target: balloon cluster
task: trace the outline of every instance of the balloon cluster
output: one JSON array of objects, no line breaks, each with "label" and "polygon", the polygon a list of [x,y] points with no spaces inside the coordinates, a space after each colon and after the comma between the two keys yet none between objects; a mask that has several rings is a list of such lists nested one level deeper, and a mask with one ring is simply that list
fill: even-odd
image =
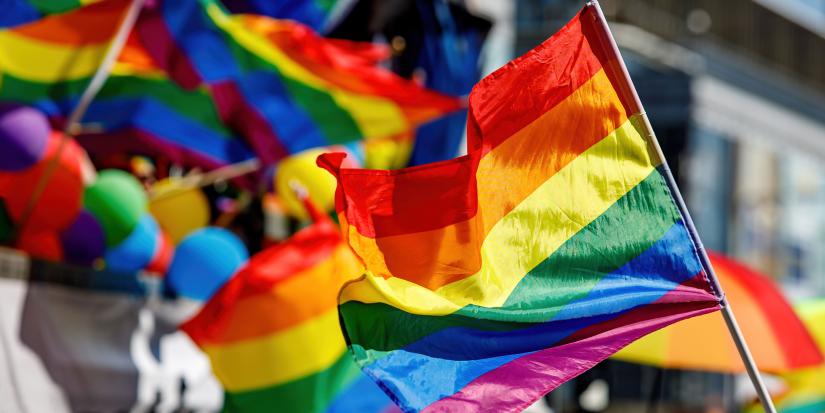
[{"label": "balloon cluster", "polygon": [[231,276],[249,257],[245,246],[232,232],[221,228],[205,227],[210,221],[209,202],[199,189],[183,187],[178,181],[167,179],[154,184],[151,201],[140,182],[128,172],[112,169],[95,174],[84,150],[72,139],[52,130],[45,116],[35,109],[19,106],[1,105],[0,114],[0,240],[38,258],[77,265],[102,267],[117,272],[132,273],[143,270],[166,277],[166,283],[180,295],[195,300],[205,300]]}]

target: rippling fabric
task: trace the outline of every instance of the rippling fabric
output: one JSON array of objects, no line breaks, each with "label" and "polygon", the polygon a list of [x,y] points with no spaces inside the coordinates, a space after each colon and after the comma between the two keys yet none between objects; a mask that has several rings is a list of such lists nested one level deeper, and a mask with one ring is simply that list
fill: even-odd
[{"label": "rippling fabric", "polygon": [[[160,156],[185,165],[209,168],[250,159],[255,156],[243,140],[234,135],[221,120],[208,90],[201,88],[189,91],[181,89],[156,66],[136,37],[131,36],[106,82],[89,107],[82,120],[88,131],[78,140],[91,153],[103,156],[124,151]],[[72,112],[99,65],[129,3],[125,0],[110,0],[56,15],[52,15],[32,23],[0,31],[0,100],[34,106],[46,113],[58,125]]]},{"label": "rippling fabric", "polygon": [[458,100],[429,91],[376,65],[373,48],[324,39],[305,26],[292,22],[255,15],[231,15],[214,0],[170,0],[161,2],[157,10],[145,12],[138,24],[139,33],[155,59],[183,86],[189,88],[205,84],[210,88],[223,118],[245,135],[261,160],[273,161],[309,148],[343,143],[364,139],[383,139],[406,135],[416,126],[459,108]]},{"label": "rippling fabric", "polygon": [[225,389],[225,410],[231,412],[340,413],[376,413],[384,411],[394,405],[376,386],[364,376],[348,354],[339,326],[336,305],[336,296],[342,284],[360,274],[363,267],[342,240],[335,226],[325,219],[296,234],[284,244],[270,248],[258,254],[215,295],[196,316],[182,327],[210,358],[213,370]]},{"label": "rippling fabric", "polygon": [[519,412],[552,389],[589,368],[636,339],[678,320],[718,310],[722,298],[713,290],[699,258],[697,248],[676,205],[653,143],[645,135],[639,111],[620,79],[617,57],[603,48],[606,39],[591,9],[586,9],[549,40],[481,81],[469,96],[468,156],[396,171],[342,169],[343,154],[324,154],[318,161],[338,178],[337,208],[344,235],[367,269],[364,276],[345,285],[339,297],[339,310],[347,342],[358,364],[407,412]]}]

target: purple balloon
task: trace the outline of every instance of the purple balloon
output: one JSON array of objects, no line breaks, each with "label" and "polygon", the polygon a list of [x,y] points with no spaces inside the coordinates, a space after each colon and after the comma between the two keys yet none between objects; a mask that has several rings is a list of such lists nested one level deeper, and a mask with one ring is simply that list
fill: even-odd
[{"label": "purple balloon", "polygon": [[69,263],[87,266],[92,264],[95,259],[102,257],[105,251],[105,235],[102,227],[93,215],[87,211],[82,210],[72,225],[60,234],[60,238],[63,249],[64,256],[64,260]]},{"label": "purple balloon", "polygon": [[10,104],[0,104],[0,170],[11,171],[17,171],[28,168],[41,159],[44,155],[50,131],[50,126],[45,115],[36,109],[28,107]]}]

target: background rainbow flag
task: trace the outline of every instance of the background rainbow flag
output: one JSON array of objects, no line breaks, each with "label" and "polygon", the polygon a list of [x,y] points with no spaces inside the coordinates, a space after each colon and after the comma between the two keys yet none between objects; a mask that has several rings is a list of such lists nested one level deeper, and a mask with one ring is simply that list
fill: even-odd
[{"label": "background rainbow flag", "polygon": [[335,9],[345,3],[353,3],[353,1],[347,0],[281,0],[277,1],[263,0],[221,0],[222,4],[233,13],[245,13],[265,15],[273,18],[295,20],[310,27],[319,32],[328,27]]},{"label": "background rainbow flag", "polygon": [[[152,155],[160,155],[180,164],[209,168],[250,159],[255,156],[244,141],[236,136],[221,120],[208,90],[203,87],[185,91],[169,79],[147,54],[136,36],[131,36],[109,77],[83,118],[87,131],[79,140],[90,153],[101,155],[124,151]],[[36,22],[0,31],[0,101],[13,102],[34,106],[46,113],[58,127],[71,113],[100,63],[128,5],[128,1],[114,0],[81,8],[62,14],[48,16]]]},{"label": "background rainbow flag", "polygon": [[641,116],[618,70],[618,57],[603,47],[608,41],[594,11],[587,7],[561,30],[541,45],[481,81],[471,92],[467,157],[395,171],[340,169],[343,154],[326,154],[318,161],[337,176],[339,216],[346,238],[368,270],[363,278],[344,287],[339,298],[342,324],[355,360],[405,411],[520,412],[550,390],[586,370],[635,339],[678,320],[720,309],[721,296],[714,291],[664,175],[662,160],[644,131]]},{"label": "background rainbow flag", "polygon": [[460,101],[427,90],[376,65],[375,59],[365,59],[360,46],[346,47],[344,42],[324,39],[301,24],[261,16],[228,14],[216,0],[163,1],[157,10],[143,13],[137,29],[152,55],[173,78],[186,88],[207,84],[211,90],[223,119],[249,139],[257,155],[265,161],[273,161],[305,149],[361,140],[406,136],[416,126],[460,107]]},{"label": "background rainbow flag", "polygon": [[7,0],[3,2],[3,12],[0,16],[0,27],[11,27],[31,22],[38,20],[47,15],[63,13],[101,0]]},{"label": "background rainbow flag", "polygon": [[338,322],[336,296],[343,283],[361,274],[362,266],[343,241],[335,225],[325,218],[298,233],[285,243],[268,249],[256,255],[213,297],[197,315],[182,327],[210,358],[214,372],[225,388],[225,411],[236,412],[332,413],[393,411],[392,403],[358,368],[348,353]]}]

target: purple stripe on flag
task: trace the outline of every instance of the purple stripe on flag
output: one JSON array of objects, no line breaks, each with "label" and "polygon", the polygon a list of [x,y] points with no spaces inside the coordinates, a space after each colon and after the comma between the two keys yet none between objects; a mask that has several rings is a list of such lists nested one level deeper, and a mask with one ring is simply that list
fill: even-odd
[{"label": "purple stripe on flag", "polygon": [[[577,333],[563,344],[523,356],[481,376],[453,395],[438,401],[425,408],[422,412],[449,412],[453,411],[472,412],[490,411],[503,412],[519,412],[531,405],[546,393],[597,364],[636,339],[677,321],[720,309],[714,297],[703,290],[695,288],[689,280],[655,302],[632,311],[613,320],[592,326]],[[705,275],[701,273],[690,281],[700,279]],[[506,387],[507,391],[493,390]]]}]

